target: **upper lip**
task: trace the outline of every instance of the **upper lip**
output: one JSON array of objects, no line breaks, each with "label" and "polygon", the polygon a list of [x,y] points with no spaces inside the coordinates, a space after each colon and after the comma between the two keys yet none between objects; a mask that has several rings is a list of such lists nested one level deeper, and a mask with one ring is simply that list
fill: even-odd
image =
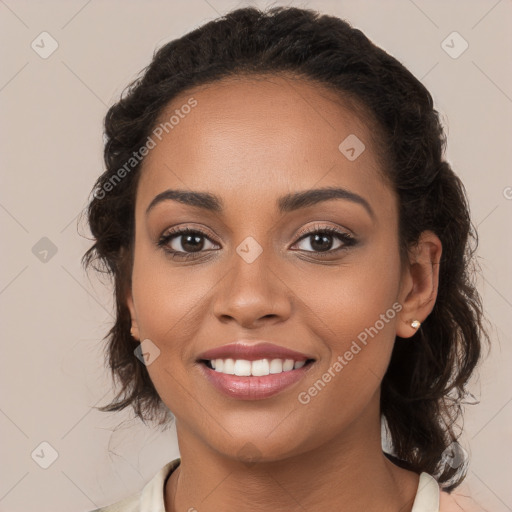
[{"label": "upper lip", "polygon": [[233,343],[228,344],[205,351],[198,356],[198,360],[203,360],[226,359],[230,358],[235,359],[242,359],[251,361],[263,359],[291,359],[295,361],[305,361],[314,357],[268,342],[247,343],[249,342],[242,340]]}]

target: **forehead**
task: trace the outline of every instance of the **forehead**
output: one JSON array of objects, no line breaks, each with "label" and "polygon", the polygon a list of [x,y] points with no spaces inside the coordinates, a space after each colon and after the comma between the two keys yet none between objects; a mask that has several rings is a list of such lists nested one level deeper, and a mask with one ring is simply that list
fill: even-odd
[{"label": "forehead", "polygon": [[323,86],[304,80],[278,76],[232,78],[194,88],[174,98],[161,114],[152,136],[155,143],[143,163],[137,201],[147,206],[156,195],[169,188],[211,192],[224,198],[226,204],[243,201],[254,205],[296,190],[335,186],[340,186],[379,202],[383,193],[391,200],[392,194],[380,176],[382,166],[376,149],[373,134],[375,130],[338,94]]}]

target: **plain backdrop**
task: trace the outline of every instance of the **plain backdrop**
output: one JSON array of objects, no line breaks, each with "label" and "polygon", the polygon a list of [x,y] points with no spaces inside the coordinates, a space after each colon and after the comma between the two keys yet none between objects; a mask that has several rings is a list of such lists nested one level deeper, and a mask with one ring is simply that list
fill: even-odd
[{"label": "plain backdrop", "polygon": [[[0,29],[2,64],[0,71],[1,145],[1,174],[0,201],[1,239],[0,292],[2,356],[0,360],[0,512],[81,512],[113,502],[140,489],[167,462],[179,455],[173,430],[163,433],[132,419],[130,411],[113,414],[101,413],[91,407],[104,404],[113,396],[112,382],[105,366],[102,338],[112,322],[111,289],[83,271],[79,259],[91,243],[78,233],[77,222],[95,180],[102,171],[102,122],[107,109],[149,61],[157,47],[236,7],[251,5],[266,7],[270,3],[221,0],[158,1],[84,0],[38,2],[15,0],[0,0]],[[512,109],[512,4],[509,0],[437,1],[330,1],[288,2],[345,18],[408,67],[431,91],[448,133],[447,157],[467,188],[472,216],[480,237],[479,259],[483,273],[478,282],[491,328],[492,350],[470,388],[478,405],[467,406],[462,444],[471,456],[467,485],[472,495],[485,509],[495,512],[512,511],[511,471],[512,397],[511,375],[512,287],[511,271],[512,155],[511,133]]]}]

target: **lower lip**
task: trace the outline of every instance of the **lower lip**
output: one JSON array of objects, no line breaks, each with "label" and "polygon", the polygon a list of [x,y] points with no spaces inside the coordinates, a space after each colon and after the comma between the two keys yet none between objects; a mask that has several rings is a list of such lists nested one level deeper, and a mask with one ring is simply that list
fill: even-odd
[{"label": "lower lip", "polygon": [[210,383],[218,390],[230,397],[246,400],[258,400],[268,398],[277,394],[288,388],[302,379],[313,363],[310,363],[300,368],[276,374],[272,374],[265,376],[239,376],[226,374],[216,371],[201,363],[201,370]]}]

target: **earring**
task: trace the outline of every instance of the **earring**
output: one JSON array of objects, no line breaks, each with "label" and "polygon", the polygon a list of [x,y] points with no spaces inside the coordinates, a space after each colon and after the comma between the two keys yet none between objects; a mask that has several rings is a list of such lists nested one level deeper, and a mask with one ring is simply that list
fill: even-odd
[{"label": "earring", "polygon": [[130,334],[134,339],[135,337],[133,333],[133,327],[131,327],[130,330]]},{"label": "earring", "polygon": [[410,325],[411,325],[412,328],[417,329],[421,326],[421,322],[420,322],[417,320],[413,320]]}]

